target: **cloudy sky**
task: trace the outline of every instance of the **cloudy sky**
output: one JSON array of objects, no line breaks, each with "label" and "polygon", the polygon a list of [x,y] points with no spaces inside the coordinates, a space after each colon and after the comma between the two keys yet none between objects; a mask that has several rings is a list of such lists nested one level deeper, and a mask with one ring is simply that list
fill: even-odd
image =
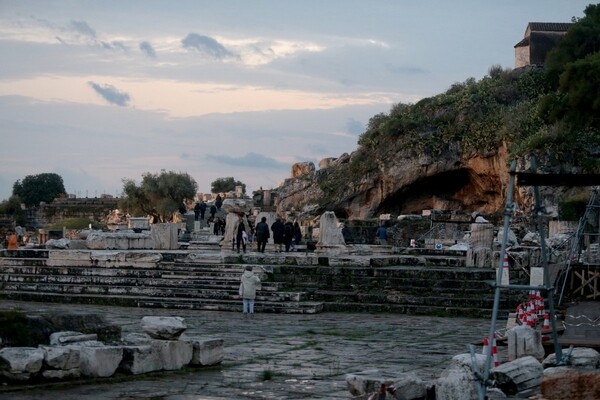
[{"label": "cloudy sky", "polygon": [[67,192],[81,196],[120,195],[123,177],[140,181],[144,172],[176,171],[187,172],[197,181],[200,192],[208,192],[214,179],[231,176],[246,183],[249,190],[274,187],[290,175],[292,163],[334,157],[354,150],[369,118],[399,102],[410,103],[441,92],[470,77],[481,79],[492,65],[514,66],[514,48],[529,22],[569,22],[573,16],[580,17],[589,1],[569,0],[380,0],[224,1],[93,0],[0,0],[0,200],[10,197],[14,182],[28,175],[50,172],[62,175]]}]

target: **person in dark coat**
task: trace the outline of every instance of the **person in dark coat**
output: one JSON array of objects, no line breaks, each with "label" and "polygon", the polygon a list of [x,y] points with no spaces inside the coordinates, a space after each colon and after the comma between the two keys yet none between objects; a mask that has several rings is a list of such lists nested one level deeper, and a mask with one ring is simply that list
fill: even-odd
[{"label": "person in dark coat", "polygon": [[302,237],[302,232],[299,224],[298,221],[295,221],[294,224],[294,237],[295,245],[300,245]]},{"label": "person in dark coat", "polygon": [[246,248],[247,238],[248,238],[246,229],[243,221],[241,216],[240,215],[236,233],[236,244],[238,254],[240,251],[240,247],[242,244],[243,248],[243,252],[245,253],[246,252]]},{"label": "person in dark coat", "polygon": [[274,223],[273,223],[271,227],[271,231],[273,232],[273,237],[274,243],[276,246],[278,252],[281,252],[283,250],[284,228],[284,224],[278,217]]},{"label": "person in dark coat", "polygon": [[207,208],[206,202],[202,201],[201,202],[199,205],[200,215],[200,219],[203,220],[204,220],[205,212]]},{"label": "person in dark coat", "polygon": [[220,209],[222,205],[222,201],[223,202],[221,197],[220,194],[218,194],[215,200],[215,205],[217,209]]},{"label": "person in dark coat", "polygon": [[290,248],[294,235],[294,229],[293,225],[291,221],[287,221],[284,225],[284,236],[283,240],[286,252],[289,252]]},{"label": "person in dark coat", "polygon": [[215,219],[214,218],[217,211],[217,209],[215,205],[213,203],[210,207],[210,210],[211,218]]},{"label": "person in dark coat", "polygon": [[266,222],[266,217],[262,217],[260,222],[256,226],[255,234],[257,243],[258,251],[264,253],[267,242],[270,237],[270,233],[268,225]]},{"label": "person in dark coat", "polygon": [[200,205],[197,201],[194,207],[195,221],[197,221],[199,220],[200,212]]}]

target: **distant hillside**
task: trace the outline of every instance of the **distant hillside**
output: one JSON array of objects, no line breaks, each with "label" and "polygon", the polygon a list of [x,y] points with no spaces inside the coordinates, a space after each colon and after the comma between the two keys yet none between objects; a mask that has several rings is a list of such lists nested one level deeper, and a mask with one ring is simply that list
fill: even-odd
[{"label": "distant hillside", "polygon": [[[454,85],[444,93],[424,99],[415,104],[397,104],[386,114],[379,114],[372,117],[354,152],[340,156],[328,166],[287,180],[277,191],[277,207],[279,212],[292,210],[314,216],[330,209],[342,218],[365,219],[381,213],[404,214],[429,209],[452,209],[493,213],[501,209],[505,200],[508,164],[515,158],[524,169],[531,154],[536,155],[543,170],[557,172],[600,172],[600,36],[600,4],[586,7],[586,16],[575,23],[546,59],[546,67],[509,70],[494,66],[480,82],[472,78]],[[527,196],[522,191],[519,199]]]}]

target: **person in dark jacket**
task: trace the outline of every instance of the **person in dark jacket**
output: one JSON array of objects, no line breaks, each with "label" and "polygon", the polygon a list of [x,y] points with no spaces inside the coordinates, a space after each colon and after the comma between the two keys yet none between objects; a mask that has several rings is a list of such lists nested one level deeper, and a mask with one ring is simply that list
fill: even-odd
[{"label": "person in dark jacket", "polygon": [[240,251],[240,246],[244,247],[243,248],[243,252],[246,253],[246,249],[247,237],[248,239],[247,232],[242,218],[240,215],[238,225],[236,231],[236,244],[238,254]]},{"label": "person in dark jacket", "polygon": [[302,232],[299,224],[298,221],[295,221],[294,224],[294,237],[295,245],[300,245],[302,237]]},{"label": "person in dark jacket", "polygon": [[199,220],[200,212],[200,205],[197,201],[194,207],[195,221],[197,221]]},{"label": "person in dark jacket", "polygon": [[283,250],[284,230],[284,224],[278,217],[274,223],[273,223],[271,227],[271,231],[273,232],[273,237],[274,243],[276,246],[278,252],[281,252]]},{"label": "person in dark jacket", "polygon": [[200,219],[203,220],[204,220],[205,212],[207,208],[207,204],[203,201],[201,201],[201,203],[199,205],[200,215]]},{"label": "person in dark jacket", "polygon": [[293,225],[291,221],[287,221],[284,225],[284,236],[283,240],[286,252],[289,252],[290,248],[294,235],[294,229]]},{"label": "person in dark jacket", "polygon": [[213,203],[210,207],[210,212],[211,218],[215,219],[214,218],[217,211],[217,208]]},{"label": "person in dark jacket", "polygon": [[266,222],[266,217],[262,217],[260,222],[256,226],[255,234],[257,243],[258,251],[264,253],[267,242],[270,237],[270,233],[268,225]]}]

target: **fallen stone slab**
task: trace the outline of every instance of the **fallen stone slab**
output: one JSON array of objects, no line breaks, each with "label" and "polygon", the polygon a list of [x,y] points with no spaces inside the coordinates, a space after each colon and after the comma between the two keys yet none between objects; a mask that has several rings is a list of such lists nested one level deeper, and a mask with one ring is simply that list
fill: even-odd
[{"label": "fallen stone slab", "polygon": [[395,379],[390,388],[393,392],[394,398],[399,399],[412,400],[425,399],[427,394],[427,385],[423,380],[414,374],[410,373],[404,373]]},{"label": "fallen stone slab", "polygon": [[121,336],[121,327],[115,324],[110,323],[105,319],[103,315],[86,313],[61,313],[57,312],[48,314],[43,316],[45,320],[51,324],[54,328],[53,332],[62,331],[70,331],[79,332],[83,334],[97,334],[100,341],[107,342],[115,342],[120,340]]},{"label": "fallen stone slab", "polygon": [[516,360],[505,363],[493,369],[491,372],[492,379],[496,380],[496,384],[506,395],[513,395],[534,392],[538,392],[543,376],[543,368],[541,363],[533,356],[526,356]]},{"label": "fallen stone slab", "polygon": [[152,340],[151,345],[156,353],[157,352],[163,370],[176,370],[180,369],[191,362],[193,355],[193,344],[182,340]]},{"label": "fallen stone slab", "polygon": [[97,334],[84,334],[80,332],[70,331],[63,331],[59,332],[55,332],[50,335],[50,345],[55,346],[59,346],[81,342],[90,341],[95,341],[99,338]]},{"label": "fallen stone slab", "polygon": [[541,338],[541,332],[524,325],[513,327],[507,332],[508,340],[508,360],[512,361],[525,356],[532,356],[541,362],[544,358],[545,353]]},{"label": "fallen stone slab", "polygon": [[209,366],[218,364],[222,362],[224,358],[224,350],[223,346],[224,340],[220,338],[216,338],[186,337],[182,337],[181,340],[191,343],[193,347],[193,354],[189,365],[204,366]]},{"label": "fallen stone slab", "polygon": [[98,347],[80,346],[80,368],[82,376],[89,377],[108,377],[114,374],[123,358],[123,348],[116,346],[106,346]]},{"label": "fallen stone slab", "polygon": [[47,367],[58,370],[69,370],[79,368],[80,360],[80,352],[78,348],[59,346],[61,347],[47,346],[38,346],[44,353],[44,361]]},{"label": "fallen stone slab", "polygon": [[0,373],[7,378],[11,380],[29,380],[33,375],[38,373],[42,368],[44,357],[44,351],[38,348],[26,347],[12,347],[0,349]]},{"label": "fallen stone slab", "polygon": [[[478,400],[477,381],[476,376],[472,368],[471,354],[461,354],[453,357],[449,366],[441,373],[439,378],[435,382],[435,386],[436,400]],[[477,368],[482,371],[486,361],[486,356],[479,354],[475,354]]]},{"label": "fallen stone slab", "polygon": [[[582,369],[596,369],[600,367],[600,353],[594,349],[581,347],[577,347],[572,350],[568,365],[575,368]],[[542,365],[546,368],[556,365],[556,353],[551,354],[543,361]],[[563,348],[563,358],[566,354],[567,350]]]},{"label": "fallen stone slab", "polygon": [[135,375],[162,370],[163,368],[163,364],[161,359],[161,355],[154,346],[149,344],[145,345],[139,345],[123,346],[123,357],[119,366],[119,370],[129,374]]},{"label": "fallen stone slab", "polygon": [[187,329],[184,318],[178,317],[146,316],[142,318],[142,329],[154,339],[175,340]]}]

